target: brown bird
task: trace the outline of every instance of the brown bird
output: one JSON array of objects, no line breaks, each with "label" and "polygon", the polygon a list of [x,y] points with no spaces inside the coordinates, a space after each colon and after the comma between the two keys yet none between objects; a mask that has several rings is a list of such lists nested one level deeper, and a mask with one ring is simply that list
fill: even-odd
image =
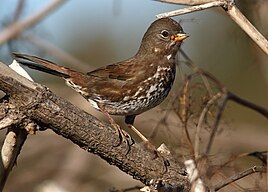
[{"label": "brown bird", "polygon": [[[179,23],[169,18],[162,18],[153,22],[143,36],[139,50],[134,56],[126,60],[105,66],[85,74],[56,64],[50,61],[34,56],[24,54],[14,53],[14,57],[20,64],[25,65],[31,68],[61,77],[67,82],[65,83],[87,99],[92,107],[105,113],[113,123],[109,115],[118,115],[125,116],[125,120],[126,124],[133,125],[136,116],[160,104],[167,96],[171,88],[175,78],[176,68],[176,64],[175,57],[180,46],[183,40],[189,36],[183,30]],[[122,130],[118,130],[121,135]]]}]

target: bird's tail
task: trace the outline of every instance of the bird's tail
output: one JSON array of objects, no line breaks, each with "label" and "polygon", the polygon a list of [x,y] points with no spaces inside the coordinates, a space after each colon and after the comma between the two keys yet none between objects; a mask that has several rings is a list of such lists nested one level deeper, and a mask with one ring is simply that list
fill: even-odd
[{"label": "bird's tail", "polygon": [[14,58],[18,63],[26,66],[30,68],[45,72],[50,74],[65,78],[69,78],[72,70],[69,69],[65,67],[60,66],[50,61],[34,56],[18,53],[12,53]]}]

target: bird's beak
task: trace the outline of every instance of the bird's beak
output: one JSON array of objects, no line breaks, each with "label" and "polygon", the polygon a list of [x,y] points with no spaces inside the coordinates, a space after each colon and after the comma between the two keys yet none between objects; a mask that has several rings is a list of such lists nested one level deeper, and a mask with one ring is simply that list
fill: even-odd
[{"label": "bird's beak", "polygon": [[189,37],[190,36],[184,33],[179,33],[175,35],[173,35],[171,36],[171,40],[175,41],[176,42],[181,42],[185,39]]}]

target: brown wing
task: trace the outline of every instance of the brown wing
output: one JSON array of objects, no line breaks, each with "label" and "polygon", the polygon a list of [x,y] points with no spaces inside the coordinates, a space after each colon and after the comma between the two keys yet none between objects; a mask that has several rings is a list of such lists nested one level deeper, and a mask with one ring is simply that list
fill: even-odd
[{"label": "brown wing", "polygon": [[91,79],[88,85],[88,91],[89,89],[92,93],[92,97],[100,98],[104,100],[115,101],[119,101],[123,99],[126,95],[136,91],[137,86],[131,88],[137,77],[137,69],[132,65],[135,65],[135,60],[131,59],[125,61],[110,65],[97,69],[88,73],[87,74],[90,79]]},{"label": "brown wing", "polygon": [[132,66],[134,65],[130,62],[121,62],[119,63],[108,65],[87,73],[88,76],[95,77],[104,80],[108,80],[110,79],[122,81],[126,81],[130,79],[134,76],[133,70]]}]

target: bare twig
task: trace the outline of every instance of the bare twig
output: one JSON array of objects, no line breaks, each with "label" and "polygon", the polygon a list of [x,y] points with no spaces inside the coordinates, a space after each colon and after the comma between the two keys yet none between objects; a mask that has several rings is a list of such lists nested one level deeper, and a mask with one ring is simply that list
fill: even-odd
[{"label": "bare twig", "polygon": [[[212,178],[214,176],[212,175],[219,174],[220,170],[227,166],[231,163],[237,160],[242,158],[251,156],[261,161],[265,167],[267,164],[266,160],[267,156],[267,151],[254,151],[256,152],[244,153],[240,154],[231,156],[228,160],[215,169],[211,175]],[[220,174],[221,176],[226,178],[226,176],[222,173]]]},{"label": "bare twig", "polygon": [[215,94],[217,95],[212,96],[212,98],[208,101],[206,105],[202,111],[201,115],[200,115],[198,123],[196,128],[195,139],[195,146],[194,150],[195,154],[195,159],[197,159],[199,154],[199,147],[200,133],[202,124],[206,114],[211,106],[215,103],[215,101],[219,99],[222,95],[223,94],[219,92],[219,93]]},{"label": "bare twig", "polygon": [[[58,97],[46,88],[36,83],[30,81],[20,76],[0,62],[0,89],[11,95],[10,104],[14,106],[14,112],[21,113],[25,115],[27,119],[39,123],[40,126],[50,128],[56,133],[70,140],[85,150],[96,154],[111,164],[115,165],[123,171],[146,184],[150,185],[151,181],[158,181],[158,179],[164,182],[164,186],[168,186],[175,190],[188,191],[190,187],[186,172],[184,165],[171,155],[158,154],[158,158],[155,158],[155,153],[138,144],[134,143],[131,147],[131,151],[126,155],[127,148],[125,142],[116,147],[114,146],[118,141],[118,136],[112,127],[104,123],[82,110],[74,106],[63,99]],[[169,162],[167,170],[163,158]],[[165,168],[164,173],[161,167]]]},{"label": "bare twig", "polygon": [[51,2],[49,3],[44,7],[40,10],[36,11],[36,12],[25,19],[21,21],[18,21],[5,28],[0,34],[0,45],[6,42],[20,34],[20,33],[26,29],[31,27],[37,24],[38,23],[53,11],[66,1],[67,0],[51,0]]},{"label": "bare twig", "polygon": [[157,1],[165,3],[179,4],[184,5],[198,5],[211,2],[215,0],[154,0]]},{"label": "bare twig", "polygon": [[255,104],[238,96],[231,92],[228,92],[227,95],[229,100],[233,101],[237,103],[253,110],[261,114],[265,117],[268,118],[268,109],[265,108],[261,106]]},{"label": "bare twig", "polygon": [[217,191],[226,186],[236,181],[249,175],[254,173],[259,172],[263,173],[266,172],[266,167],[262,166],[254,166],[244,171],[234,175],[228,178],[224,181],[219,183],[214,187],[214,191]]},{"label": "bare twig", "polygon": [[206,148],[205,155],[206,156],[208,155],[212,146],[216,133],[218,129],[219,123],[221,119],[223,112],[225,108],[226,104],[228,100],[227,96],[223,96],[223,100],[219,107],[216,117],[215,121],[212,127],[212,132],[211,132],[209,140]]},{"label": "bare twig", "polygon": [[172,17],[174,16],[186,14],[194,12],[203,10],[214,7],[226,6],[227,5],[226,1],[218,0],[216,1],[215,1],[199,5],[189,7],[180,9],[173,11],[163,13],[156,15],[157,18]]},{"label": "bare twig", "polygon": [[181,119],[186,136],[189,147],[192,154],[193,156],[194,154],[194,150],[192,142],[190,137],[190,133],[189,133],[187,124],[189,117],[189,109],[190,101],[189,88],[189,84],[191,80],[192,76],[188,76],[188,78],[186,78],[184,84],[182,88],[181,95],[179,98],[180,107],[178,112],[179,116]]},{"label": "bare twig", "polygon": [[2,170],[0,173],[0,191],[4,190],[3,189],[8,176],[13,167],[20,152],[21,148],[25,141],[27,137],[27,133],[26,130],[15,126],[9,128],[1,151],[1,162]]}]

